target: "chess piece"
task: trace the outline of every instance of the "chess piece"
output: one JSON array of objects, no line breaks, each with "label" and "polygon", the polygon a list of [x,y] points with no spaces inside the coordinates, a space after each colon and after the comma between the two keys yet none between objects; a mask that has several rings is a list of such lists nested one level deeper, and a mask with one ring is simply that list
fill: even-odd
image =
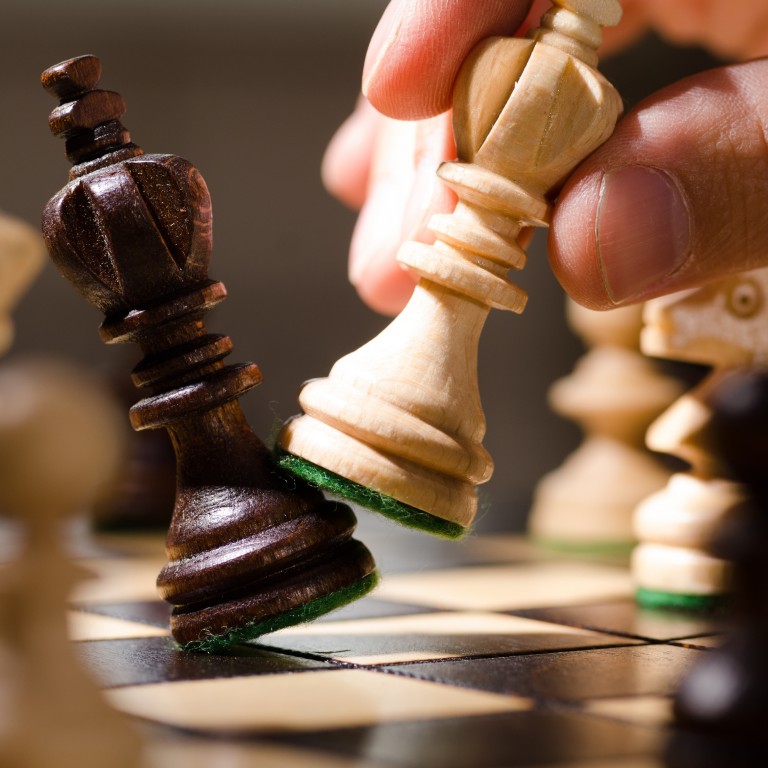
[{"label": "chess piece", "polygon": [[[736,369],[718,373],[710,384],[705,398],[710,417],[698,441],[709,443],[711,453],[721,456],[722,463],[744,491],[745,501],[718,524],[711,547],[719,556],[733,563],[732,634],[720,648],[705,654],[684,679],[677,693],[674,707],[677,724],[684,731],[704,738],[704,742],[684,738],[678,748],[690,755],[694,744],[701,755],[718,745],[720,756],[728,757],[721,765],[765,765],[768,761],[768,661],[765,650],[768,639],[768,565],[764,554],[768,538],[768,377],[765,369],[748,371]],[[696,765],[707,766],[711,763],[703,759]]]},{"label": "chess piece", "polygon": [[197,169],[174,155],[150,155],[134,144],[120,120],[126,109],[120,94],[97,89],[102,67],[95,56],[82,56],[57,65],[43,72],[43,87],[61,100],[49,119],[53,133],[65,139],[67,155],[73,164],[69,183],[46,205],[42,230],[52,259],[81,293],[107,316],[99,331],[106,343],[138,342],[145,356],[133,371],[133,382],[148,394],[129,411],[136,429],[167,428],[177,457],[177,498],[167,541],[169,561],[158,577],[160,595],[175,606],[170,627],[178,643],[209,650],[315,617],[372,589],[377,576],[368,550],[351,537],[356,521],[349,507],[325,501],[318,491],[283,476],[272,463],[269,452],[247,425],[237,398],[261,381],[255,364],[224,365],[232,345],[228,337],[206,333],[203,314],[226,297],[224,286],[206,276],[211,250],[211,210],[209,193]]},{"label": "chess piece", "polygon": [[560,7],[552,8],[528,39],[489,39],[476,48],[462,68],[454,90],[454,128],[459,160],[441,165],[437,175],[460,197],[454,214],[434,217],[429,225],[438,239],[432,247],[410,242],[399,251],[398,260],[421,278],[403,312],[376,338],[336,363],[327,378],[307,382],[298,398],[305,414],[287,423],[278,439],[282,465],[328,489],[379,511],[403,523],[449,537],[461,535],[471,523],[477,508],[476,485],[490,479],[493,461],[481,444],[485,426],[477,385],[477,350],[480,332],[491,307],[521,312],[527,299],[524,291],[506,279],[507,270],[524,266],[526,255],[517,242],[522,227],[548,224],[550,198],[576,164],[609,137],[622,107],[617,93],[595,69],[602,26],[616,24],[622,12],[617,0],[556,0]]},{"label": "chess piece", "polygon": [[[114,481],[103,496],[96,500],[90,516],[94,529],[102,531],[166,530],[170,524],[174,507],[176,486],[176,462],[172,444],[165,430],[131,430],[126,441],[126,454]],[[108,377],[108,384],[118,400],[128,409],[138,401],[137,392],[126,375],[127,369],[120,368],[120,374]]]},{"label": "chess piece", "polygon": [[653,362],[639,352],[642,306],[638,305],[602,312],[588,310],[569,300],[566,307],[569,323],[590,348],[587,354],[579,360],[573,373],[554,384],[549,393],[553,410],[580,423],[585,433],[584,441],[562,466],[545,476],[537,485],[528,529],[535,539],[549,546],[586,549],[627,548],[633,543],[632,515],[639,502],[665,485],[670,473],[644,446],[644,435],[651,421],[681,393],[681,386],[673,379],[660,373]]},{"label": "chess piece", "polygon": [[[646,606],[709,609],[719,604],[728,588],[729,564],[711,552],[710,546],[713,533],[732,508],[741,503],[743,495],[740,485],[728,476],[728,471],[706,441],[699,440],[700,431],[710,418],[706,397],[714,382],[707,378],[693,391],[680,398],[649,429],[646,440],[650,448],[677,456],[690,464],[690,470],[673,475],[666,487],[640,503],[635,514],[635,529],[639,543],[631,559],[638,600]],[[642,347],[646,354],[711,365],[717,374],[735,366],[756,367],[768,365],[768,268],[734,275],[712,285],[648,302],[642,340]]]},{"label": "chess piece", "polygon": [[24,535],[22,549],[17,559],[2,570],[0,641],[5,663],[4,717],[0,731],[0,765],[10,768],[132,768],[139,764],[140,740],[126,720],[109,707],[79,664],[67,633],[66,605],[71,589],[85,577],[85,572],[66,557],[62,545],[63,525],[88,507],[115,470],[120,457],[124,418],[98,386],[80,373],[60,364],[30,362],[4,366],[0,371],[0,507],[19,522]]},{"label": "chess piece", "polygon": [[13,338],[13,326],[10,316],[10,312],[40,270],[44,262],[44,248],[39,236],[32,228],[20,221],[5,214],[0,214],[0,355],[5,353],[11,345]]},{"label": "chess piece", "polygon": [[[119,482],[106,490],[105,497],[94,500],[94,508],[89,511],[89,517],[97,527],[133,527],[145,521],[164,519],[167,528],[175,494],[175,462],[172,449],[167,439],[159,444],[153,439],[159,432],[134,433],[140,439],[130,444],[129,462],[120,469]],[[5,353],[11,344],[13,333],[10,311],[44,264],[45,250],[42,238],[31,226],[0,212],[0,354]]]}]

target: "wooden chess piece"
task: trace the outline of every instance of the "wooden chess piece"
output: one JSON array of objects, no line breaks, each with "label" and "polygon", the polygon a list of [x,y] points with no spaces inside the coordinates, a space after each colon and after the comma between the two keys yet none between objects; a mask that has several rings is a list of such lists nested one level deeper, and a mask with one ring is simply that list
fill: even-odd
[{"label": "wooden chess piece", "polygon": [[39,272],[44,262],[44,246],[39,236],[29,225],[0,212],[0,355],[4,354],[12,344],[14,330],[10,312]]},{"label": "wooden chess piece", "polygon": [[122,454],[123,417],[103,391],[83,374],[61,364],[32,362],[4,366],[0,371],[0,507],[19,522],[24,540],[19,557],[3,569],[2,614],[0,618],[0,646],[5,652],[4,718],[0,730],[0,764],[7,768],[132,768],[139,764],[140,740],[125,718],[110,708],[79,664],[68,637],[66,607],[71,589],[86,577],[86,572],[67,558],[62,545],[63,525],[88,508],[113,473]]},{"label": "wooden chess piece", "polygon": [[681,392],[681,386],[671,377],[662,374],[654,363],[639,351],[642,305],[635,305],[606,312],[591,311],[569,300],[566,307],[569,323],[590,348],[570,375],[554,384],[549,393],[552,408],[561,415],[578,421],[585,433],[584,441],[561,466],[544,477],[537,485],[528,530],[536,540],[548,546],[585,549],[627,548],[633,543],[632,516],[639,502],[665,485],[670,473],[644,446],[644,435],[649,425]]},{"label": "wooden chess piece", "polygon": [[[765,650],[768,639],[768,564],[765,554],[768,539],[768,372],[762,370],[733,369],[716,373],[703,398],[711,416],[699,435],[699,442],[708,443],[713,454],[719,455],[728,472],[744,490],[745,501],[719,523],[711,544],[713,552],[733,563],[732,632],[721,647],[705,654],[684,679],[676,695],[674,709],[678,729],[676,755],[697,755],[700,759],[687,765],[764,765],[768,763],[768,661]],[[712,754],[723,759],[716,761],[711,759]]]},{"label": "wooden chess piece", "polygon": [[[667,486],[639,504],[634,523],[639,544],[632,557],[632,570],[639,602],[650,607],[678,607],[707,610],[719,604],[729,585],[729,564],[711,551],[712,536],[731,509],[742,502],[743,490],[731,477],[718,455],[712,453],[710,442],[700,440],[701,429],[711,417],[706,400],[713,383],[708,376],[696,389],[680,398],[649,429],[646,440],[650,448],[683,458],[692,468],[672,475]],[[761,367],[768,364],[768,269],[764,268],[732,276],[711,285],[648,302],[642,340],[643,351],[650,355],[712,365],[716,374],[734,367]]]},{"label": "wooden chess piece", "polygon": [[454,91],[454,128],[459,160],[441,165],[437,175],[460,197],[454,214],[434,217],[429,225],[438,239],[434,246],[406,243],[397,259],[421,278],[406,308],[379,336],[336,363],[327,378],[308,382],[298,398],[305,414],[287,423],[278,439],[283,466],[333,492],[377,510],[405,524],[447,536],[460,536],[471,523],[477,508],[476,485],[490,479],[493,462],[481,443],[486,428],[477,385],[477,350],[480,332],[491,307],[521,312],[527,299],[524,291],[506,279],[507,270],[523,267],[526,256],[517,241],[523,227],[548,224],[551,198],[573,167],[610,135],[621,110],[621,99],[595,68],[602,26],[617,24],[622,10],[616,0],[555,0],[560,7],[551,8],[528,39],[489,39],[475,48],[459,74]]},{"label": "wooden chess piece", "polygon": [[[95,501],[90,517],[94,529],[102,531],[132,531],[167,530],[170,524],[175,503],[176,483],[176,462],[173,448],[166,430],[154,430],[130,431],[126,445],[126,454],[114,481],[105,494]],[[127,410],[138,401],[137,392],[126,374],[128,369],[120,366],[106,379],[110,389]]]},{"label": "wooden chess piece", "polygon": [[58,64],[42,73],[43,87],[61,100],[49,119],[53,133],[65,139],[67,155],[73,164],[69,182],[45,207],[42,230],[52,259],[81,293],[107,316],[99,331],[106,343],[138,342],[145,356],[133,371],[134,383],[149,394],[129,410],[136,429],[167,428],[177,456],[177,498],[167,541],[168,563],[157,578],[160,595],[175,606],[170,627],[178,643],[209,650],[314,617],[366,593],[376,582],[375,566],[367,549],[351,537],[356,521],[349,507],[325,501],[320,492],[286,477],[273,465],[269,452],[247,424],[237,399],[261,380],[255,364],[224,365],[232,346],[228,337],[206,333],[203,314],[226,297],[224,286],[207,278],[211,247],[211,210],[209,193],[199,172],[185,160],[172,155],[149,155],[132,142],[120,120],[126,109],[120,94],[97,89],[102,67],[95,56],[83,56]]}]

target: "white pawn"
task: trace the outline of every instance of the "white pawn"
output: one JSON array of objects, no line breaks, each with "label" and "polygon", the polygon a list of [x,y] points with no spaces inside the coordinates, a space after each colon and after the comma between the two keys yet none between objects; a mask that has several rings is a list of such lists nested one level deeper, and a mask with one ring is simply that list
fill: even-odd
[{"label": "white pawn", "polygon": [[0,508],[20,523],[23,545],[17,559],[4,569],[0,623],[0,643],[6,664],[5,701],[9,705],[0,729],[0,765],[7,768],[133,768],[139,764],[139,739],[125,719],[109,707],[79,664],[67,635],[67,599],[73,587],[84,578],[84,571],[68,559],[62,548],[62,528],[72,517],[88,508],[115,470],[121,453],[122,413],[86,376],[62,364],[32,362],[0,368]]},{"label": "white pawn", "polygon": [[13,338],[13,325],[10,313],[13,308],[42,267],[45,252],[41,237],[28,225],[0,212],[0,355],[4,354],[11,345]]},{"label": "white pawn", "polygon": [[566,309],[569,323],[589,347],[571,374],[555,383],[549,392],[551,407],[559,414],[578,422],[585,432],[585,439],[579,447],[561,466],[544,477],[536,488],[529,526],[532,537],[548,545],[569,548],[594,549],[609,547],[628,547],[633,541],[632,516],[637,503],[666,484],[670,473],[643,447],[644,434],[651,421],[681,393],[681,387],[675,380],[659,372],[654,364],[639,352],[642,307],[634,306],[603,312],[590,311],[569,300]]},{"label": "white pawn", "polygon": [[639,602],[648,606],[708,608],[729,590],[729,564],[708,552],[712,535],[732,508],[742,500],[742,488],[729,479],[717,456],[710,452],[706,435],[709,418],[706,393],[721,372],[734,367],[768,367],[768,269],[764,268],[733,276],[706,287],[655,300],[647,305],[642,342],[643,351],[651,355],[711,365],[716,369],[696,389],[680,398],[649,429],[646,440],[650,448],[677,456],[690,464],[690,470],[673,475],[666,487],[642,502],[637,508],[634,525],[639,543],[633,554],[632,567]]},{"label": "white pawn", "polygon": [[547,225],[550,215],[550,198],[577,164],[609,137],[623,106],[618,94],[595,68],[603,27],[617,24],[622,14],[618,0],[557,0],[528,38],[489,38],[467,57],[454,86],[453,115],[458,160],[441,165],[437,175],[460,199],[452,215],[433,216],[428,225],[437,238],[432,246],[408,242],[398,252],[398,261],[420,278],[402,313],[374,339],[335,363],[327,377],[306,383],[298,398],[305,414],[287,423],[278,438],[284,466],[333,492],[348,497],[408,525],[445,536],[458,537],[471,525],[477,510],[477,485],[490,479],[494,463],[482,444],[486,426],[477,381],[477,353],[480,334],[491,308],[522,312],[527,294],[507,277],[508,270],[522,268],[527,257],[517,241],[525,227]]}]

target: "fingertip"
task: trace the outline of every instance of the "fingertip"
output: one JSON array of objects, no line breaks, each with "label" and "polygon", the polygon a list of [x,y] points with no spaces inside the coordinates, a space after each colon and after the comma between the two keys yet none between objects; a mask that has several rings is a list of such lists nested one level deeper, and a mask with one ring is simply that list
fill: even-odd
[{"label": "fingertip", "polygon": [[456,0],[452,2],[429,0],[394,0],[387,8],[372,38],[366,58],[363,76],[363,92],[379,112],[398,119],[420,119],[438,114],[450,108],[453,85],[460,66],[471,50],[481,40],[492,35],[510,35],[516,31],[527,14],[532,0]]},{"label": "fingertip", "polygon": [[421,122],[396,121],[379,116],[375,147],[365,202],[355,227],[350,250],[349,278],[364,301],[377,311],[391,315],[400,311],[412,292],[415,278],[400,267],[395,259],[403,240],[434,241],[434,235],[428,230],[427,223],[434,213],[451,211],[455,205],[455,196],[437,177],[435,172],[441,161],[455,155],[449,115],[444,114]]},{"label": "fingertip", "polygon": [[572,179],[562,190],[555,205],[548,240],[548,259],[554,274],[564,289],[576,302],[590,309],[601,310],[609,309],[615,306],[606,289],[599,265],[596,231],[596,221],[603,173],[596,171],[587,175]]},{"label": "fingertip", "polygon": [[408,302],[416,285],[417,279],[413,274],[401,268],[395,262],[383,269],[371,268],[363,275],[363,279],[359,280],[355,287],[362,301],[374,311],[387,316],[394,316],[400,313]]},{"label": "fingertip", "polygon": [[413,290],[415,279],[401,268],[396,260],[396,255],[401,243],[401,231],[406,193],[402,186],[390,179],[382,178],[369,190],[368,197],[356,224],[350,248],[349,279],[364,302],[375,311],[387,315],[397,314],[405,305]]},{"label": "fingertip", "polygon": [[396,44],[408,0],[390,0],[379,21],[370,40],[364,61],[362,78],[363,84],[363,93],[367,96],[367,89],[369,81],[375,77],[383,62],[389,55],[390,49]]},{"label": "fingertip", "polygon": [[378,115],[369,103],[361,98],[355,110],[341,125],[331,139],[324,154],[321,165],[321,180],[327,191],[345,204],[356,209],[361,208],[365,200],[371,167],[371,159],[376,136]]},{"label": "fingertip", "polygon": [[430,219],[436,214],[449,213],[455,208],[458,197],[455,192],[440,180],[437,171],[441,163],[456,156],[456,150],[449,113],[445,113],[417,124],[413,175],[404,213],[401,237],[403,241],[412,240],[429,244],[434,242],[434,235],[429,228]]}]

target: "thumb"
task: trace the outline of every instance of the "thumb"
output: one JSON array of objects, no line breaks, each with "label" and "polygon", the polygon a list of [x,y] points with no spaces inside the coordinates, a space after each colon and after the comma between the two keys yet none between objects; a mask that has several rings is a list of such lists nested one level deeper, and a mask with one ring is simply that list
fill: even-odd
[{"label": "thumb", "polygon": [[574,172],[559,197],[555,207],[549,241],[550,263],[563,288],[577,301],[594,309],[607,309],[698,285],[733,273],[768,265],[768,96],[763,85],[768,77],[768,59],[714,70],[687,79],[661,91],[637,106],[620,122],[613,136]]}]

